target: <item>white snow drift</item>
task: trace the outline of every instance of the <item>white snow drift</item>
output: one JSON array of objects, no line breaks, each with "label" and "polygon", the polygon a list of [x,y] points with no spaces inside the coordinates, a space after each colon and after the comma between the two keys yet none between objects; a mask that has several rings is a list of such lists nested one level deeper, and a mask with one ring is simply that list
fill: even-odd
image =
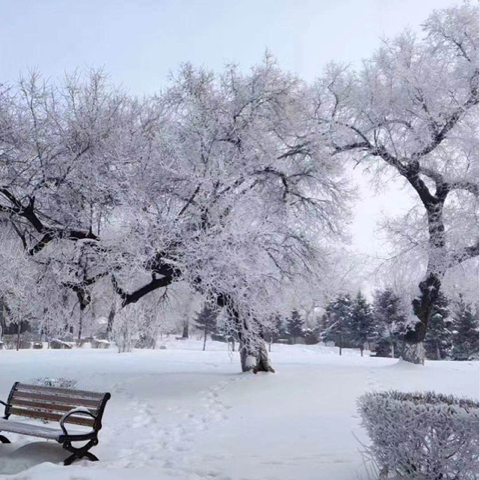
[{"label": "white snow drift", "polygon": [[96,463],[83,461],[66,468],[60,465],[66,454],[58,444],[18,435],[8,435],[13,443],[0,446],[0,477],[27,480],[83,479],[238,480],[354,480],[366,478],[359,441],[369,442],[356,411],[356,398],[367,391],[396,388],[403,391],[429,390],[478,398],[478,362],[427,362],[426,366],[416,366],[396,360],[361,357],[357,351],[345,351],[341,358],[334,347],[273,345],[272,358],[278,369],[278,374],[238,374],[238,353],[228,355],[225,344],[210,342],[206,352],[201,351],[202,343],[197,341],[171,342],[166,350],[137,350],[132,353],[120,354],[113,350],[97,350],[91,349],[0,351],[0,398],[5,399],[14,381],[26,381],[38,377],[67,378],[77,381],[77,387],[111,392],[112,398],[107,406],[99,444],[93,451],[101,460]]}]

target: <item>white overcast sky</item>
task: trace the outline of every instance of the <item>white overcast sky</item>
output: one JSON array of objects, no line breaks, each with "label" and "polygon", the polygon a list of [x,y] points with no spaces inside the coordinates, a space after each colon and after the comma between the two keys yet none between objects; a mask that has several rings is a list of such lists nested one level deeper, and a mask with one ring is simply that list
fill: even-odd
[{"label": "white overcast sky", "polygon": [[[76,68],[104,67],[115,83],[121,84],[134,94],[153,93],[165,84],[169,73],[185,61],[219,70],[227,63],[234,62],[246,69],[261,60],[266,48],[270,50],[283,68],[297,73],[307,80],[313,80],[330,60],[354,64],[371,54],[379,44],[379,37],[395,35],[407,27],[417,30],[433,9],[451,6],[455,0],[166,0],[0,0],[1,10],[0,47],[0,82],[16,80],[21,73],[36,67],[45,77],[58,77]],[[376,221],[385,209],[387,216],[404,211],[411,203],[394,187],[379,195],[373,192],[364,176],[357,170],[353,175],[359,185],[362,198],[356,208],[352,228],[353,248],[366,255],[382,254],[384,249],[380,240],[374,233]]]}]

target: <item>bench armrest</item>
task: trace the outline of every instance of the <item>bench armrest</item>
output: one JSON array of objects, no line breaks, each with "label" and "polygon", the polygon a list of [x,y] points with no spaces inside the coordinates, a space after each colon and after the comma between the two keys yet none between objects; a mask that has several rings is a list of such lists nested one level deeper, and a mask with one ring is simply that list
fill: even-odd
[{"label": "bench armrest", "polygon": [[65,427],[65,422],[68,417],[74,414],[80,414],[89,416],[96,420],[97,417],[88,410],[84,408],[76,408],[71,410],[65,414],[63,416],[60,420],[60,426],[64,433],[64,434],[68,436],[68,433]]},{"label": "bench armrest", "polygon": [[0,399],[0,404],[5,405],[3,406],[8,407],[8,404],[4,402],[1,400]]}]

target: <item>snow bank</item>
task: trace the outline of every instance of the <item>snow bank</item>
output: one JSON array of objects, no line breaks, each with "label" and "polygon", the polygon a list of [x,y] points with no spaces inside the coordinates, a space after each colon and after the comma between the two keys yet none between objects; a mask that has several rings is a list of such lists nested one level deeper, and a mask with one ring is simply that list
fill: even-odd
[{"label": "snow bank", "polygon": [[100,443],[92,450],[101,461],[93,463],[83,461],[64,468],[60,463],[69,455],[57,443],[18,435],[7,435],[12,441],[11,445],[0,445],[0,478],[20,480],[150,480],[368,480],[357,438],[364,443],[369,441],[356,409],[356,399],[369,390],[418,389],[478,397],[478,362],[426,362],[425,367],[407,368],[394,359],[361,357],[358,350],[344,351],[341,357],[335,347],[273,344],[271,355],[277,374],[240,374],[239,354],[228,350],[226,343],[208,341],[205,353],[201,340],[176,341],[173,336],[164,339],[165,350],[134,350],[120,355],[115,349],[85,349],[0,351],[0,399],[5,400],[14,382],[41,378],[74,380],[78,389],[110,392],[113,396],[107,405],[99,437]]}]

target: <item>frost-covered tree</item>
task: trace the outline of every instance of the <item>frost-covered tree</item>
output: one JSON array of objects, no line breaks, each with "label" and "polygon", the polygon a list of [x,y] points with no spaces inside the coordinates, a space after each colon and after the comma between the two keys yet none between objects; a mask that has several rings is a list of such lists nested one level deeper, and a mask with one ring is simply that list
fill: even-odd
[{"label": "frost-covered tree", "polygon": [[477,210],[478,194],[478,5],[466,2],[460,6],[434,12],[423,25],[424,35],[420,38],[408,31],[391,40],[385,40],[382,47],[356,71],[332,64],[316,85],[316,120],[325,127],[324,135],[335,157],[346,156],[358,162],[363,161],[376,176],[377,184],[385,184],[392,173],[404,181],[417,198],[417,207],[399,223],[391,225],[399,251],[411,256],[417,251],[417,262],[423,270],[417,294],[412,305],[417,320],[405,334],[405,359],[422,364],[424,357],[423,345],[434,306],[444,278],[449,270],[479,255]]},{"label": "frost-covered tree", "polygon": [[406,329],[407,317],[405,313],[401,299],[390,287],[383,290],[377,290],[374,294],[374,298],[372,308],[375,326],[376,352],[377,356],[385,356],[389,355],[393,358],[398,355],[400,350],[403,352],[404,347],[403,342],[403,335]]},{"label": "frost-covered tree", "polygon": [[38,74],[0,91],[0,211],[35,266],[41,265],[78,306],[77,327],[79,332],[98,289],[113,289],[119,301],[104,302],[111,330],[118,332],[115,316],[122,315],[121,324],[129,319],[121,310],[181,281],[205,299],[225,309],[239,339],[242,370],[272,371],[262,336],[262,327],[276,315],[291,308],[283,298],[302,283],[320,283],[329,265],[324,254],[329,237],[341,235],[345,198],[349,197],[341,176],[341,164],[328,158],[318,132],[310,90],[298,78],[282,72],[268,55],[264,62],[244,75],[233,65],[220,75],[185,65],[168,88],[156,96],[140,101],[109,85],[107,77],[97,72],[85,78],[71,76],[62,84],[41,83]]},{"label": "frost-covered tree", "polygon": [[453,346],[451,356],[453,360],[463,360],[478,359],[479,349],[479,312],[478,305],[467,304],[461,296],[453,305]]},{"label": "frost-covered tree", "polygon": [[36,287],[36,270],[30,268],[29,260],[21,245],[15,241],[14,233],[9,225],[0,220],[0,263],[1,267],[0,280],[0,337],[7,333],[18,333],[17,350],[20,341],[19,334],[34,321],[37,310],[32,294]]},{"label": "frost-covered tree", "polygon": [[145,318],[144,316],[145,312],[141,304],[133,304],[121,310],[117,316],[113,329],[113,337],[117,346],[119,353],[130,352],[133,348],[142,324]]}]

